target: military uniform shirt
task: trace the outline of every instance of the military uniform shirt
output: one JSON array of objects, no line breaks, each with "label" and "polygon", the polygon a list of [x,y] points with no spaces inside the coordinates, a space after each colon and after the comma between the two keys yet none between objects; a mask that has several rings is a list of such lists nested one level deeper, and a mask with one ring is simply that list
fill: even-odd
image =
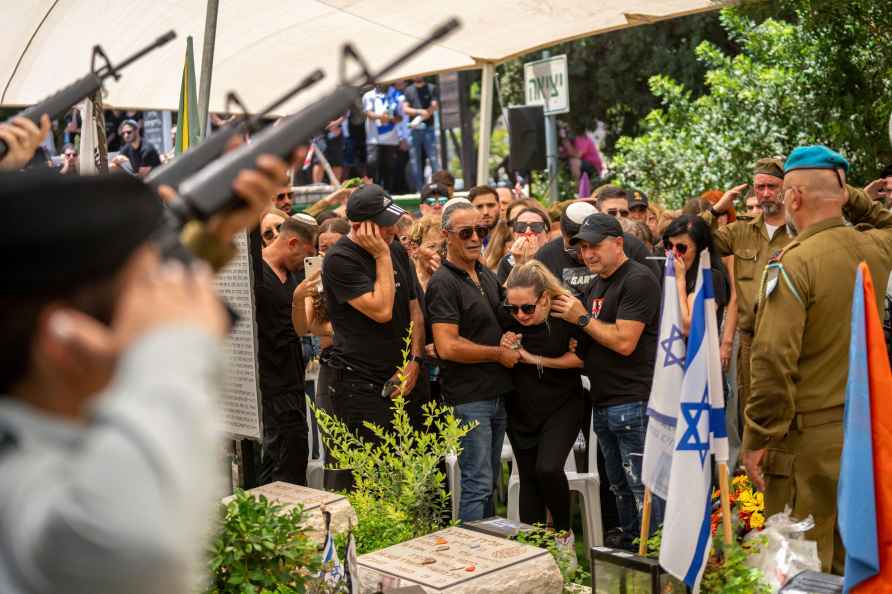
[{"label": "military uniform shirt", "polygon": [[785,249],[777,261],[781,266],[768,270],[760,297],[755,337],[752,347],[751,395],[746,408],[746,426],[743,443],[744,450],[760,450],[773,438],[783,438],[797,414],[842,407],[845,401],[852,300],[857,265],[862,260],[867,262],[875,283],[877,303],[881,303],[892,263],[892,214],[861,191],[849,188],[849,200],[844,210],[852,224],[865,223],[874,227],[869,229],[847,226],[842,218],[824,221],[807,228]]}]

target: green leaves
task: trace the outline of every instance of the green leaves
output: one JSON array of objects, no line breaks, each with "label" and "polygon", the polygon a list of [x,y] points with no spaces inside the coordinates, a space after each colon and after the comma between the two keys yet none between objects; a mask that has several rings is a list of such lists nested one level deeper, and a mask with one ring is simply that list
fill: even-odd
[{"label": "green leaves", "polygon": [[303,511],[301,506],[284,513],[281,506],[270,502],[263,496],[257,498],[239,489],[232,501],[224,507],[220,531],[211,548],[209,567],[213,577],[208,594],[247,594],[251,593],[286,594],[305,591],[305,584],[309,576],[314,576],[320,568],[319,555],[315,543],[309,540],[302,525]]},{"label": "green leaves", "polygon": [[[448,407],[429,402],[422,407],[425,429],[417,431],[412,425],[404,398],[398,397],[392,401],[393,425],[386,429],[367,422],[365,426],[378,438],[375,443],[368,442],[350,432],[343,422],[322,410],[313,407],[328,454],[331,468],[353,471],[354,490],[350,497],[359,518],[359,526],[355,529],[359,553],[376,550],[441,528],[451,501],[444,485],[445,477],[439,466],[449,452],[461,452],[460,440],[474,427],[459,422]],[[401,370],[405,368],[411,353],[411,326],[406,339]]]},{"label": "green leaves", "polygon": [[[822,143],[841,151],[852,163],[849,180],[859,185],[871,180],[883,163],[892,159],[884,126],[892,105],[892,44],[885,32],[892,23],[889,16],[878,9],[880,0],[860,0],[851,13],[823,0],[784,0],[770,4],[776,12],[784,11],[797,15],[797,23],[768,19],[757,24],[745,9],[724,9],[719,19],[729,38],[739,45],[742,53],[734,56],[707,41],[696,47],[696,57],[707,69],[704,78],[707,92],[697,98],[690,88],[660,74],[648,80],[652,94],[660,100],[660,108],[650,112],[641,122],[643,135],[619,138],[613,165],[622,183],[646,190],[673,209],[710,188],[724,189],[751,179],[752,162],[761,157],[786,154],[801,144]],[[870,18],[884,18],[887,28],[872,30]]]}]

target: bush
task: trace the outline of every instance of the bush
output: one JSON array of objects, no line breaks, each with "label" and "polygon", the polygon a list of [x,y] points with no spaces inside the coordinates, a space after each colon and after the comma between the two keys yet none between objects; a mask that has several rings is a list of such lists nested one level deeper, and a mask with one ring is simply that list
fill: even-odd
[{"label": "bush", "polygon": [[559,534],[538,524],[531,529],[519,532],[516,537],[517,541],[547,550],[554,558],[558,566],[564,581],[564,594],[573,591],[568,587],[571,583],[586,586],[591,585],[591,574],[583,569],[578,563],[575,551],[569,554],[563,552],[558,549],[555,538]]},{"label": "bush", "polygon": [[[441,528],[451,501],[444,485],[445,475],[439,468],[447,453],[460,453],[460,441],[473,427],[459,422],[452,413],[451,408],[430,402],[423,406],[424,426],[422,430],[416,430],[411,423],[404,398],[400,396],[393,401],[393,426],[387,430],[370,422],[363,423],[376,435],[377,443],[371,443],[351,432],[343,422],[319,409],[314,409],[333,468],[352,471],[354,482],[354,495],[360,507],[376,505],[405,517],[411,527],[411,537],[423,535]],[[410,354],[412,326],[410,326],[403,353],[403,370]],[[401,375],[400,393],[404,391],[406,377]],[[382,536],[381,541],[390,541]]]},{"label": "bush", "polygon": [[[413,530],[413,524],[405,512],[398,510],[392,503],[375,499],[367,494],[359,493],[351,493],[348,497],[357,516],[358,525],[353,528],[353,532],[356,542],[356,551],[358,555],[380,550],[411,539],[416,536]],[[337,535],[336,540],[338,550],[342,551],[346,550],[347,535]]]},{"label": "bush", "polygon": [[257,498],[239,489],[223,510],[222,527],[211,548],[210,568],[213,577],[207,594],[244,594],[253,593],[288,594],[306,591],[307,584],[320,570],[320,557],[316,544],[309,539],[303,526],[303,509],[299,506],[284,514],[281,506],[271,502],[263,496]]}]

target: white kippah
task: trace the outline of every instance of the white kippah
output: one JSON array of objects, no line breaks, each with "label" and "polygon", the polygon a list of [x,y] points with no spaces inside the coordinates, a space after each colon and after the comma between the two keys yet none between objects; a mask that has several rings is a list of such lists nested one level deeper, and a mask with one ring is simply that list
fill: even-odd
[{"label": "white kippah", "polygon": [[597,210],[594,206],[587,202],[578,201],[571,204],[565,209],[564,214],[565,217],[574,224],[581,225],[586,218],[591,215],[597,213]]},{"label": "white kippah", "polygon": [[461,197],[454,197],[447,201],[443,208],[444,212],[452,206],[456,204],[465,203],[469,205],[473,205],[467,198]]},{"label": "white kippah", "polygon": [[318,226],[318,222],[315,218],[303,212],[299,212],[291,215],[291,218],[295,220],[306,224],[312,226]]}]

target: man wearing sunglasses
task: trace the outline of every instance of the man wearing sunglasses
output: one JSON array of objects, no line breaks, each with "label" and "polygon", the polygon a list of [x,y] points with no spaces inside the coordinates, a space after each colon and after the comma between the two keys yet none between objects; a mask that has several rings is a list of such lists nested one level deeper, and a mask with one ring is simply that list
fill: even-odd
[{"label": "man wearing sunglasses", "polygon": [[[644,487],[640,479],[647,419],[645,412],[651,389],[656,354],[660,304],[660,285],[647,267],[626,257],[623,249],[624,235],[618,219],[605,214],[593,214],[586,218],[579,231],[571,241],[590,271],[597,275],[590,285],[582,301],[572,296],[559,296],[553,300],[552,315],[579,326],[585,333],[576,353],[583,359],[585,373],[591,380],[590,398],[594,407],[592,422],[604,459],[611,490],[615,496],[621,531],[618,545],[629,549],[640,531],[639,511],[643,505]],[[655,505],[653,527],[661,522],[661,505]]]},{"label": "man wearing sunglasses", "polygon": [[467,199],[455,198],[445,206],[441,224],[447,245],[447,257],[430,279],[426,295],[427,314],[432,326],[435,349],[444,366],[442,377],[442,394],[460,420],[479,423],[463,440],[459,464],[461,471],[461,492],[459,517],[463,521],[478,520],[493,514],[491,496],[500,464],[501,447],[507,426],[505,400],[513,389],[512,379],[507,370],[516,364],[520,356],[518,351],[500,346],[503,328],[509,319],[501,307],[504,295],[496,276],[479,262],[483,241],[489,231],[477,209]]},{"label": "man wearing sunglasses", "polygon": [[424,186],[420,194],[420,201],[419,208],[422,216],[435,215],[441,215],[444,205],[449,201],[449,192],[447,187],[439,183],[432,182]]},{"label": "man wearing sunglasses", "polygon": [[[324,296],[333,331],[333,344],[327,365],[335,371],[329,389],[335,411],[351,430],[372,443],[376,438],[363,422],[369,421],[386,428],[390,426],[392,417],[391,400],[400,394],[399,374],[403,373],[407,378],[402,395],[408,399],[421,399],[426,395],[427,383],[419,381],[425,338],[424,318],[415,289],[417,282],[414,268],[405,250],[395,238],[398,220],[407,213],[379,185],[369,184],[356,189],[347,202],[347,215],[352,231],[327,250],[322,276]],[[411,323],[412,329],[411,355],[406,367],[402,368],[402,349]]]},{"label": "man wearing sunglasses", "polygon": [[[805,536],[816,541],[823,571],[842,575],[846,555],[837,528],[836,500],[843,440],[843,418],[849,365],[850,317],[858,262],[866,262],[873,279],[876,303],[881,305],[892,264],[892,215],[879,203],[873,201],[862,191],[844,185],[849,163],[839,154],[821,145],[795,148],[785,163],[782,194],[788,229],[797,235],[766,269],[759,294],[751,363],[751,395],[746,407],[742,458],[751,479],[765,494],[766,510],[792,505],[792,516],[814,515],[815,528]],[[768,472],[779,462],[784,464],[786,485]]]},{"label": "man wearing sunglasses", "polygon": [[131,119],[127,119],[121,124],[119,131],[124,144],[120,150],[119,154],[127,157],[131,165],[134,175],[143,178],[154,168],[161,165],[160,157],[157,149],[153,144],[141,138],[138,123]]}]

